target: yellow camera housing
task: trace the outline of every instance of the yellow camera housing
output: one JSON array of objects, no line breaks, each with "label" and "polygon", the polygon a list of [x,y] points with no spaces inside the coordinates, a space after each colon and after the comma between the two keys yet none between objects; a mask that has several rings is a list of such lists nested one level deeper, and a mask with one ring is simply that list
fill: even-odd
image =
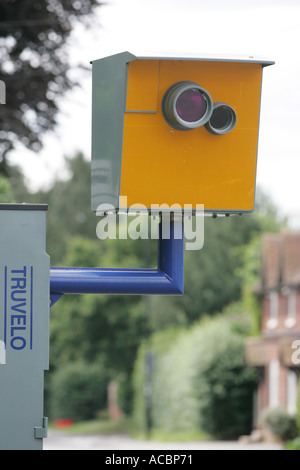
[{"label": "yellow camera housing", "polygon": [[239,56],[225,57],[141,57],[125,52],[93,62],[92,175],[92,209],[96,211],[105,204],[119,210],[142,207],[151,210],[152,206],[172,207],[176,210],[184,209],[187,205],[196,211],[198,205],[204,205],[204,212],[215,214],[243,213],[254,210],[257,152],[263,67],[275,63],[261,58]]}]

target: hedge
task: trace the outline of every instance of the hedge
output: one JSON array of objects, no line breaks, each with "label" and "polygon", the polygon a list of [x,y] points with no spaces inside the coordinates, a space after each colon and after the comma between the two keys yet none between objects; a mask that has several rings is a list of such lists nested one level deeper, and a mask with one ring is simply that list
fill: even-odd
[{"label": "hedge", "polygon": [[54,374],[51,380],[51,417],[54,419],[65,418],[69,418],[75,421],[81,421],[95,418],[97,412],[107,408],[107,388],[108,382],[107,375],[103,368],[96,364],[88,364],[81,362],[69,363],[60,367]]},{"label": "hedge", "polygon": [[244,337],[238,333],[237,325],[230,319],[221,317],[202,321],[190,329],[176,332],[163,332],[153,337],[151,343],[141,346],[135,368],[135,386],[134,423],[141,429],[144,424],[144,418],[145,399],[144,395],[145,379],[145,356],[147,351],[151,350],[154,357],[154,367],[152,379],[152,423],[154,428],[167,432],[174,431],[201,431],[217,438],[228,439],[234,438],[251,431],[252,401],[253,393],[257,383],[257,376],[256,371],[245,364],[244,357]]}]

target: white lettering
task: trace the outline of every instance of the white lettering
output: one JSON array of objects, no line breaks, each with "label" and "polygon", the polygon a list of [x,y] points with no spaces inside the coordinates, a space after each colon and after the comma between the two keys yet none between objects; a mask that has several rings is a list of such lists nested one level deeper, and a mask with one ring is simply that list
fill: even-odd
[{"label": "white lettering", "polygon": [[135,240],[140,239],[148,239],[148,216],[140,213],[140,214],[135,217],[130,223],[128,227],[128,234],[130,238],[131,239]]},{"label": "white lettering", "polygon": [[[96,229],[96,233],[99,239],[103,240],[108,239],[116,239],[118,234],[118,239],[127,239],[128,237],[133,240],[142,239],[159,239],[159,223],[161,217],[161,235],[162,239],[170,239],[171,235],[171,223],[176,222],[174,225],[174,239],[179,239],[186,238],[185,246],[186,250],[200,250],[204,244],[204,204],[196,204],[196,211],[193,217],[193,211],[191,204],[185,204],[183,210],[179,204],[173,204],[171,207],[166,204],[152,204],[150,210],[150,214],[144,204],[134,204],[128,208],[128,212],[122,210],[127,203],[127,197],[120,197],[120,206],[121,210],[118,214],[119,219],[118,230],[117,234],[117,223],[116,210],[114,206],[110,204],[101,204],[97,209],[96,214],[103,218],[98,222]],[[135,217],[128,222],[128,217]],[[151,226],[149,232],[149,217]]]},{"label": "white lettering", "polygon": [[98,223],[96,228],[96,232],[97,236],[100,240],[111,239],[115,239],[117,238],[116,233],[116,215],[115,213],[113,214],[108,214],[101,219]]},{"label": "white lettering", "polygon": [[[186,250],[199,250],[203,248],[204,242],[204,204],[198,205],[197,203],[196,207],[197,211],[194,216],[190,216],[190,207],[185,206],[184,217],[184,235],[187,240],[195,240],[192,242],[186,242]],[[195,230],[193,230],[193,222],[195,225]]]},{"label": "white lettering", "polygon": [[294,349],[298,349],[297,350],[293,352],[292,357],[292,363],[296,365],[299,365],[300,363],[300,340],[294,340],[291,347]]},{"label": "white lettering", "polygon": [[134,469],[137,465],[139,460],[139,457],[129,457],[131,456],[125,457],[120,457],[114,454],[113,453],[112,457],[106,457],[105,462],[106,465],[130,465],[134,467]]}]

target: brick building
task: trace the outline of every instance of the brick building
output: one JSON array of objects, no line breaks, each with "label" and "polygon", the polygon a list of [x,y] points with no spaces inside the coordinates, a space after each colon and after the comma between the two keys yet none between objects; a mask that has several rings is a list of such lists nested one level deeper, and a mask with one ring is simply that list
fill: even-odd
[{"label": "brick building", "polygon": [[263,410],[270,407],[283,406],[290,414],[295,414],[297,409],[297,380],[300,369],[300,233],[294,232],[287,232],[280,234],[268,234],[264,236],[262,250],[262,269],[260,283],[256,290],[257,295],[261,298],[262,313],[261,324],[261,338],[248,338],[245,347],[247,363],[256,366],[260,372],[260,381],[255,399],[255,427]]}]

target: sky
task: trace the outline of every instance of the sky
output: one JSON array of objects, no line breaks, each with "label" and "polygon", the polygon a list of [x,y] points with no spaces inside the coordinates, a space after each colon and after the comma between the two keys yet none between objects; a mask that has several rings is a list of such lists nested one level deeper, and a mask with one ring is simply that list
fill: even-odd
[{"label": "sky", "polygon": [[[69,61],[74,67],[70,72],[74,74],[76,63],[80,62],[90,68],[90,61],[126,50],[133,53],[163,52],[205,54],[233,54],[258,55],[275,61],[275,65],[264,68],[261,107],[257,173],[257,183],[271,198],[283,214],[289,217],[291,227],[300,229],[300,56],[299,52],[300,38],[300,0],[105,0],[106,4],[98,9],[93,27],[86,29],[80,24],[76,27],[69,42]],[[47,134],[44,139],[44,148],[38,155],[19,146],[10,158],[11,163],[19,163],[32,190],[49,187],[56,176],[63,178],[68,176],[64,164],[64,155],[71,156],[77,151],[83,151],[87,159],[91,159],[91,71],[76,76],[83,86],[70,92],[61,100],[59,122],[55,132]]]}]

